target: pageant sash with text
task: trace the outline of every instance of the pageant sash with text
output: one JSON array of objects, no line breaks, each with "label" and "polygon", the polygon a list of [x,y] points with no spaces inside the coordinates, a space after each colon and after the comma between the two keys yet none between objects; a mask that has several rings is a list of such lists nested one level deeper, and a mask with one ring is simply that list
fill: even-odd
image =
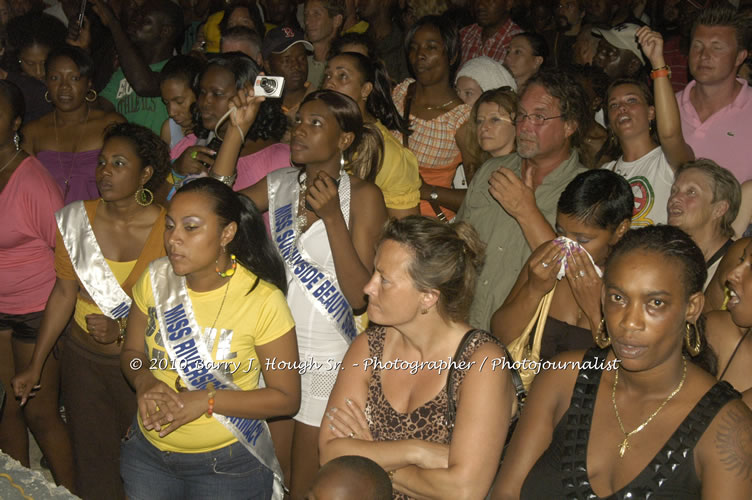
[{"label": "pageant sash with text", "polygon": [[[165,348],[177,371],[180,378],[189,390],[204,390],[209,383],[213,383],[216,390],[242,390],[227,374],[216,368],[205,338],[197,322],[184,277],[175,274],[167,257],[163,257],[152,262],[149,267],[151,282],[160,329]],[[266,420],[224,416],[214,412],[213,416],[226,428],[266,467],[274,473],[273,500],[281,500],[284,495],[284,484],[281,468],[277,460],[274,447]]]},{"label": "pageant sash with text", "polygon": [[[267,175],[270,222],[273,241],[281,255],[288,271],[298,283],[308,299],[322,316],[326,318],[347,343],[351,343],[359,331],[350,305],[340,287],[335,276],[315,264],[302,245],[294,222],[296,218],[300,185],[298,181],[299,168],[285,168],[273,172]],[[349,227],[350,199],[350,178],[345,174],[340,177],[339,194],[341,209],[347,226]],[[319,219],[313,224],[324,224]]]},{"label": "pageant sash with text", "polygon": [[102,253],[91,226],[83,201],[77,201],[69,204],[57,211],[55,215],[65,248],[68,252],[72,265],[80,281],[94,302],[104,314],[112,319],[117,319],[127,316],[131,306],[132,300],[121,287]]}]

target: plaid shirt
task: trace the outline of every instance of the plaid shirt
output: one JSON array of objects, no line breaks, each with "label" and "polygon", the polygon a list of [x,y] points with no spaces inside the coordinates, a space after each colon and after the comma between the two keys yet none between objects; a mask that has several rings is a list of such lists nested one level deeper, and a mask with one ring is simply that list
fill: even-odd
[{"label": "plaid shirt", "polygon": [[524,31],[510,18],[496,33],[483,44],[482,41],[482,33],[483,29],[477,23],[463,28],[460,32],[462,55],[461,63],[463,64],[470,59],[480,56],[487,56],[500,62],[504,61],[512,37]]}]

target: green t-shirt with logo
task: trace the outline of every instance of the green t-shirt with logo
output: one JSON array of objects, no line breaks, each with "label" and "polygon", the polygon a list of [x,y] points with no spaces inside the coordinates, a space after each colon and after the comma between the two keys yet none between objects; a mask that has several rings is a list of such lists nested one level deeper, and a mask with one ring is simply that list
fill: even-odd
[{"label": "green t-shirt with logo", "polygon": [[[121,67],[114,73],[106,87],[102,90],[101,95],[115,106],[115,110],[122,115],[130,122],[144,126],[151,130],[159,136],[163,122],[168,118],[167,110],[160,97],[142,97],[137,95],[128,82]],[[159,72],[168,61],[164,60],[149,66],[152,71]]]}]

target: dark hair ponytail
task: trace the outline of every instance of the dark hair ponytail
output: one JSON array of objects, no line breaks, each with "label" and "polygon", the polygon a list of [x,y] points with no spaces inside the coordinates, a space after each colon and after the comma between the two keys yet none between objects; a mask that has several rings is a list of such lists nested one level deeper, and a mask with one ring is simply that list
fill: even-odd
[{"label": "dark hair ponytail", "polygon": [[[214,205],[214,212],[219,218],[223,226],[233,222],[237,223],[237,230],[234,238],[228,245],[228,251],[235,255],[238,261],[258,277],[276,286],[285,294],[287,289],[287,283],[284,264],[269,238],[263,217],[251,199],[243,195],[236,193],[229,187],[219,181],[212,178],[200,178],[183,185],[176,194],[187,192],[200,192],[206,194],[212,201]],[[258,284],[258,279],[248,292],[252,292]]]}]

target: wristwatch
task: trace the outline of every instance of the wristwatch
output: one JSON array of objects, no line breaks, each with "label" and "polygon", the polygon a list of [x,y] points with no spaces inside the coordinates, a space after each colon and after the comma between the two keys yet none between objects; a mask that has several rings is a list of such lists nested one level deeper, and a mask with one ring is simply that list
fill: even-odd
[{"label": "wristwatch", "polygon": [[438,200],[438,194],[436,191],[436,187],[434,186],[431,191],[429,196],[430,200],[434,201]]}]

